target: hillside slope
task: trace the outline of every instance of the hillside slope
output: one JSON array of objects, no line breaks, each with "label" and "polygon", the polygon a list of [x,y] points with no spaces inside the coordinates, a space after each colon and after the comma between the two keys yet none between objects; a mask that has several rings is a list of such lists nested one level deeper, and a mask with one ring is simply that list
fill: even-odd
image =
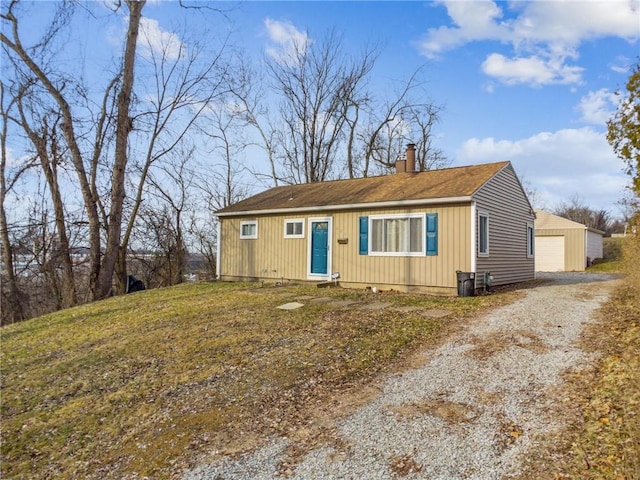
[{"label": "hillside slope", "polygon": [[[291,299],[319,293],[310,287],[258,288],[254,285],[201,283],[136,293],[70,309],[2,328],[2,392],[2,478],[134,478],[141,475],[162,478],[174,477],[202,453],[235,451],[255,445],[271,433],[287,434],[298,430],[318,402],[370,380],[375,372],[393,367],[396,358],[443,335],[469,313],[510,300],[514,293],[471,298],[438,298],[385,293],[375,296],[376,301],[450,311],[446,319],[434,319],[416,312],[339,308],[336,303],[307,302],[304,308],[287,312],[274,307]],[[338,300],[373,301],[371,292],[330,289],[321,292]]]}]

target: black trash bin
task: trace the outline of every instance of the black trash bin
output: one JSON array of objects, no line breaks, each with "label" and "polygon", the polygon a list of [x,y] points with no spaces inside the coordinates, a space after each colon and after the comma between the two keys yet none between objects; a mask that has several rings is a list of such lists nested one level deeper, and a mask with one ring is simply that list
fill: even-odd
[{"label": "black trash bin", "polygon": [[468,272],[456,271],[457,276],[458,296],[463,297],[474,296],[475,292],[475,272]]},{"label": "black trash bin", "polygon": [[127,286],[126,293],[131,293],[145,290],[145,286],[143,282],[139,279],[136,277],[132,275],[128,275],[127,280]]}]

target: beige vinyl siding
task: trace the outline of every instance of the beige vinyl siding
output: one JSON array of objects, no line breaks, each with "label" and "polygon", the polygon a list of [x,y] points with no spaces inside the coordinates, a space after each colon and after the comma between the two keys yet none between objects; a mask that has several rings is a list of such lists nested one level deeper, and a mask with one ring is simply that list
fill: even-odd
[{"label": "beige vinyl siding", "polygon": [[[467,204],[434,208],[388,209],[342,212],[334,215],[334,245],[333,270],[340,273],[340,281],[344,284],[385,287],[394,286],[399,289],[410,290],[414,287],[436,287],[431,290],[437,293],[452,293],[450,289],[456,288],[456,270],[464,270],[469,268],[471,262],[470,253],[470,208]],[[438,256],[394,256],[360,255],[358,246],[359,234],[359,216],[406,214],[413,213],[438,213]],[[348,238],[348,244],[336,244],[338,238]]]},{"label": "beige vinyl siding", "polygon": [[[457,287],[456,270],[468,271],[471,266],[471,229],[470,206],[456,204],[437,207],[340,211],[325,215],[332,218],[333,229],[330,250],[332,272],[340,272],[340,283],[346,286],[374,286],[407,290],[416,289],[439,293],[454,294]],[[296,218],[303,218],[305,222],[305,238],[284,238],[284,221],[293,217],[288,214],[258,217],[225,217],[221,219],[221,257],[220,273],[222,279],[245,280],[271,279],[308,280],[308,219],[320,216],[314,212],[306,215],[296,214]],[[438,213],[438,256],[379,256],[359,254],[359,217],[363,216],[412,213]],[[240,239],[240,222],[254,219],[258,221],[258,239]]]},{"label": "beige vinyl siding", "polygon": [[[489,215],[489,256],[478,255],[476,251],[476,288],[484,288],[484,272],[490,272],[493,277],[493,285],[500,285],[530,280],[534,278],[535,272],[534,258],[527,257],[527,224],[532,225],[534,221],[534,216],[531,207],[512,167],[508,165],[499,172],[474,194],[473,198],[476,202],[476,215],[481,212]],[[478,243],[476,230],[476,250]]]},{"label": "beige vinyl siding", "polygon": [[585,227],[583,224],[540,210],[536,210],[536,229],[580,229],[584,231]]},{"label": "beige vinyl siding", "polygon": [[[275,216],[221,218],[221,236],[223,240],[221,245],[220,274],[223,279],[244,279],[248,280],[267,279],[306,279],[306,272],[307,266],[306,259],[308,230],[305,224],[304,238],[284,238],[284,225],[285,219],[292,219],[291,215]],[[240,239],[240,223],[249,220],[258,220],[258,239]],[[305,218],[298,214],[295,218]]]},{"label": "beige vinyl siding", "polygon": [[564,228],[554,229],[538,229],[536,224],[535,237],[548,236],[564,236],[565,239],[564,244],[565,271],[584,271],[586,266],[585,241],[585,229],[568,229]]}]

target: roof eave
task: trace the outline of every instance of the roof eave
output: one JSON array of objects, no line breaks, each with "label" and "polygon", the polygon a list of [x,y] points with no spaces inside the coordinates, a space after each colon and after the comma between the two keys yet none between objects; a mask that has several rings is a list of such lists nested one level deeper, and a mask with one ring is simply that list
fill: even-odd
[{"label": "roof eave", "polygon": [[471,202],[473,196],[458,196],[454,197],[450,197],[426,199],[375,202],[352,204],[313,206],[256,210],[239,211],[229,212],[215,212],[216,217],[232,217],[258,215],[311,212],[342,210],[360,210],[376,208],[411,207],[424,205],[428,205],[452,203],[462,203]]}]

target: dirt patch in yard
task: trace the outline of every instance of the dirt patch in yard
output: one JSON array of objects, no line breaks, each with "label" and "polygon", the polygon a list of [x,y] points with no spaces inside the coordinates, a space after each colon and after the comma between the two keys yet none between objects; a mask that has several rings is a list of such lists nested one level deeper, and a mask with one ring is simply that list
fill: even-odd
[{"label": "dirt patch in yard", "polygon": [[410,419],[425,415],[431,415],[451,424],[458,424],[472,421],[478,414],[477,409],[470,405],[462,403],[450,401],[445,398],[437,399],[423,399],[422,401],[403,404],[396,406],[389,406],[388,409],[400,417]]},{"label": "dirt patch in yard", "polygon": [[507,333],[499,332],[493,332],[480,336],[473,337],[470,343],[473,346],[465,354],[478,360],[487,360],[495,355],[512,347],[524,348],[535,353],[543,353],[547,351],[548,347],[539,336],[534,333],[523,330],[515,330],[517,331]]},{"label": "dirt patch in yard", "polygon": [[390,460],[390,469],[396,476],[403,477],[408,475],[412,473],[417,473],[422,471],[422,467],[416,462],[412,455],[406,454],[408,455],[396,456],[392,456]]}]

